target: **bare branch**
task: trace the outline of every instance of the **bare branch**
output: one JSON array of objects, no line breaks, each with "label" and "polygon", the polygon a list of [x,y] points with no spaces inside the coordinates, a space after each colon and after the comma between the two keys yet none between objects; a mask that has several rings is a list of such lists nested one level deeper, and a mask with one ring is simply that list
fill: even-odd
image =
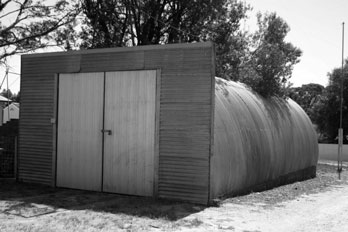
[{"label": "bare branch", "polygon": [[[29,0],[24,1],[12,1],[18,5],[18,9],[12,11],[4,15],[0,16],[2,18],[14,13],[17,13],[16,17],[12,23],[8,26],[3,26],[0,30],[0,48],[3,48],[0,52],[0,65],[5,62],[4,59],[15,54],[30,52],[42,47],[53,46],[46,41],[51,41],[52,37],[51,33],[57,30],[61,27],[74,21],[80,12],[80,7],[74,9],[64,8],[60,5],[56,8],[52,6],[46,6],[39,4],[29,5],[33,3]],[[60,15],[55,12],[65,12],[66,14]],[[12,2],[7,0],[6,4]],[[41,8],[43,12],[39,12]],[[0,6],[3,6],[0,2]]]},{"label": "bare branch", "polygon": [[47,30],[36,34],[33,34],[29,36],[27,36],[12,42],[8,42],[0,45],[1,47],[8,46],[20,43],[23,41],[33,39],[39,37],[41,37],[47,35],[58,28],[70,22],[71,21],[65,21],[67,22],[62,21],[69,16],[71,15],[69,14],[66,15],[60,19],[57,23]]},{"label": "bare branch", "polygon": [[0,2],[0,13],[2,11],[11,0],[8,0],[3,3]]}]

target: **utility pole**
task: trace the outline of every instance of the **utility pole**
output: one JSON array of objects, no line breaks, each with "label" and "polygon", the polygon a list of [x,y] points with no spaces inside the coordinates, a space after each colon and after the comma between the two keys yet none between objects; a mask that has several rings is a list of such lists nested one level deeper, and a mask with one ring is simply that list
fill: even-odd
[{"label": "utility pole", "polygon": [[338,170],[339,180],[341,175],[342,169],[342,156],[343,136],[342,119],[343,99],[343,89],[344,69],[344,25],[345,23],[343,21],[342,26],[342,63],[341,70],[340,89],[340,125],[338,131],[338,167],[337,172]]},{"label": "utility pole", "polygon": [[8,79],[8,75],[9,69],[7,68],[6,72],[7,86],[7,95],[8,103],[7,110],[8,118],[7,118],[9,122],[10,118],[10,105],[9,88]]}]

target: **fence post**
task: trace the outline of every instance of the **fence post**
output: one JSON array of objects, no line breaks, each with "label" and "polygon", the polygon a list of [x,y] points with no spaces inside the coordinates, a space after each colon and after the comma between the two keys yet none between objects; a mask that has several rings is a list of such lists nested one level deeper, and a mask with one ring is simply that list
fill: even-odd
[{"label": "fence post", "polygon": [[18,172],[17,167],[18,167],[17,165],[18,159],[18,140],[17,142],[18,137],[16,135],[14,138],[14,177],[16,180],[17,182],[18,180],[18,174],[17,176]]}]

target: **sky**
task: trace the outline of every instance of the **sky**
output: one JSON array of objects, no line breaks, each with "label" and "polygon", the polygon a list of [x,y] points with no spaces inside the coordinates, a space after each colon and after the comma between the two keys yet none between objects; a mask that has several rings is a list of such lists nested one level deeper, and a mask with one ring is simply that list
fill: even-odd
[{"label": "sky", "polygon": [[[248,30],[256,30],[256,17],[257,12],[265,13],[266,12],[275,12],[287,22],[291,29],[286,38],[287,41],[300,48],[303,52],[300,63],[295,64],[291,80],[295,87],[310,83],[317,83],[325,86],[329,83],[327,74],[335,68],[341,67],[342,51],[342,22],[346,23],[345,28],[346,32],[345,41],[344,57],[348,58],[348,0],[252,0],[245,0],[245,2],[251,5],[253,9],[249,14],[249,18],[243,22],[243,27]],[[18,74],[9,74],[9,88],[13,93],[17,93],[20,89],[20,72],[20,56],[15,56],[8,60],[12,68],[10,71]],[[1,81],[5,73],[4,69],[0,69],[0,79]],[[6,83],[2,87],[6,87]]]},{"label": "sky", "polygon": [[342,61],[342,23],[345,22],[345,40],[344,58],[348,57],[348,0],[252,0],[244,0],[253,7],[253,11],[249,13],[249,19],[245,22],[247,29],[253,30],[256,24],[255,16],[257,12],[265,13],[266,12],[275,12],[288,23],[291,29],[286,38],[287,41],[300,48],[303,52],[300,63],[295,65],[292,76],[290,80],[295,86],[299,86],[310,83],[317,83],[325,86],[329,83],[327,74],[335,68],[340,68]]}]

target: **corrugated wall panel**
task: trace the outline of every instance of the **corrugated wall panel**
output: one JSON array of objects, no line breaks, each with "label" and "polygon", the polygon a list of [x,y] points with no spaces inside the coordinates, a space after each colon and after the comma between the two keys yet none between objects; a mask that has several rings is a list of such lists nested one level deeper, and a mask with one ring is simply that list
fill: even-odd
[{"label": "corrugated wall panel", "polygon": [[162,72],[161,81],[160,108],[160,136],[159,177],[159,184],[158,189],[160,197],[188,200],[200,203],[206,203],[208,196],[208,192],[210,143],[211,103],[212,99],[211,88],[212,66],[212,48],[205,49],[197,48],[198,49],[183,50],[179,52],[176,50],[170,50],[164,54],[160,54],[159,51],[146,51],[145,68],[159,66]]},{"label": "corrugated wall panel", "polygon": [[[52,153],[53,145],[52,140],[53,126],[50,122],[50,118],[54,117],[54,73],[119,71],[132,70],[150,70],[159,69],[161,74],[160,80],[159,135],[158,197],[171,198],[202,203],[208,203],[209,187],[209,161],[211,145],[212,107],[213,96],[212,92],[214,63],[213,45],[209,43],[198,44],[191,44],[160,46],[145,46],[134,48],[121,48],[90,50],[78,52],[29,55],[22,58],[22,74],[21,91],[22,97],[20,131],[20,179],[47,183],[53,178],[49,167],[41,168],[39,164],[52,162]],[[44,131],[44,134],[36,134],[38,130]],[[27,148],[31,142],[33,148]],[[30,135],[32,131],[34,138]],[[32,157],[33,162],[29,161]]]},{"label": "corrugated wall panel", "polygon": [[144,51],[131,51],[129,52],[110,53],[92,54],[83,54],[81,64],[81,69],[85,72],[92,72],[95,70],[112,71],[119,70],[117,71],[128,70],[138,70],[143,69],[144,63]]},{"label": "corrugated wall panel", "polygon": [[54,93],[55,89],[54,80],[55,73],[60,72],[77,72],[80,68],[80,55],[71,55],[63,59],[53,56],[49,58],[37,56],[29,58],[22,58],[21,71],[21,104],[19,126],[19,136],[18,179],[28,182],[34,182],[52,185],[53,183],[52,169],[53,131],[53,126],[50,119],[55,117],[53,114],[55,105],[54,98]]}]

